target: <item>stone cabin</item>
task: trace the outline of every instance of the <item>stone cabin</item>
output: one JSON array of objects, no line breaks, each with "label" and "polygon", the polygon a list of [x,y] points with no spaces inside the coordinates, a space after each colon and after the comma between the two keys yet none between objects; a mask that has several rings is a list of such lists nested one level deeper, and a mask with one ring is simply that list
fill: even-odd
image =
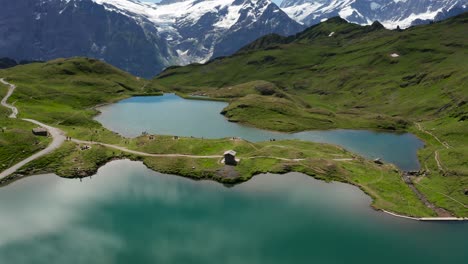
[{"label": "stone cabin", "polygon": [[48,136],[48,132],[46,128],[40,127],[36,128],[35,127],[32,131],[33,134],[37,136],[43,136],[47,137]]},{"label": "stone cabin", "polygon": [[230,165],[234,166],[238,164],[239,163],[239,159],[236,159],[236,152],[232,150],[231,150],[224,152],[224,164],[226,165]]}]

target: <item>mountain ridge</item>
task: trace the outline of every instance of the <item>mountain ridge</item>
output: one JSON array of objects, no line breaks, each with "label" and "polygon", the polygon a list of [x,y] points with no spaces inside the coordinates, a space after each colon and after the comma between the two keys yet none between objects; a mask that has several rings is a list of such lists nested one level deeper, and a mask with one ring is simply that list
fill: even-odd
[{"label": "mountain ridge", "polygon": [[122,69],[143,77],[151,77],[166,67],[173,65],[183,65],[194,62],[204,62],[215,56],[231,55],[241,47],[266,34],[273,33],[288,35],[301,31],[304,27],[290,18],[273,3],[269,0],[204,0],[167,1],[162,4],[145,3],[134,0],[46,0],[38,2],[30,0],[20,0],[16,1],[0,0],[0,4],[4,7],[0,12],[0,57],[11,57],[17,60],[48,60],[61,57],[86,56],[104,60]]},{"label": "mountain ridge", "polygon": [[411,26],[445,19],[451,16],[457,15],[467,11],[468,0],[365,0],[284,0],[280,7],[291,17],[301,23],[309,26],[320,22],[331,17],[339,16],[350,22],[366,25],[371,23],[377,20],[389,29],[402,28],[406,28]]}]

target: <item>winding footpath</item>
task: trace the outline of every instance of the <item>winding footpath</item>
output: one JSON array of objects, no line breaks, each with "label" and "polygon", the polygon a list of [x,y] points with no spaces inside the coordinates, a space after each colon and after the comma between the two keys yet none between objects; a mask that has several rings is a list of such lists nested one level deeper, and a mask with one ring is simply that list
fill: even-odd
[{"label": "winding footpath", "polygon": [[[64,132],[57,128],[52,127],[44,124],[38,121],[30,119],[21,119],[23,120],[37,125],[46,128],[51,136],[53,140],[49,146],[42,150],[25,159],[11,167],[0,173],[0,180],[14,173],[22,167],[31,162],[52,152],[57,149],[62,145],[66,138]],[[19,112],[17,108],[7,103],[8,99],[13,93],[16,88],[16,86],[7,82],[3,79],[0,79],[0,82],[10,87],[5,97],[1,100],[1,105],[8,108],[12,110],[12,114],[8,117],[16,119]]]},{"label": "winding footpath", "polygon": [[[437,136],[430,132],[424,129],[419,123],[415,123],[417,128],[422,132],[427,134],[431,136],[437,141],[444,147],[447,149],[451,148],[450,147],[450,146],[447,142],[443,141],[440,140]],[[445,172],[445,170],[439,157],[439,150],[435,150],[434,153],[434,158],[438,167],[439,171]]]},{"label": "winding footpath", "polygon": [[9,87],[9,88],[6,95],[1,101],[1,105],[7,108],[11,109],[12,113],[10,114],[9,118],[16,118],[18,114],[18,109],[12,105],[8,104],[7,101],[9,98],[13,93],[16,88],[16,86],[7,82],[2,78],[1,80],[0,78],[0,82]]},{"label": "winding footpath", "polygon": [[154,154],[143,152],[128,149],[128,148],[123,147],[115,145],[107,144],[98,142],[86,141],[74,139],[71,140],[71,141],[78,144],[91,145],[97,145],[106,147],[122,151],[128,153],[137,155],[141,156],[152,157],[183,157],[199,159],[201,159],[222,158],[224,156],[218,155],[211,155],[201,156],[197,155],[175,154]]},{"label": "winding footpath", "polygon": [[440,140],[437,136],[430,132],[424,129],[420,124],[421,123],[415,123],[418,129],[423,132],[431,136],[435,139],[442,145],[447,149],[451,148],[450,147],[450,146],[447,142],[443,141]]}]

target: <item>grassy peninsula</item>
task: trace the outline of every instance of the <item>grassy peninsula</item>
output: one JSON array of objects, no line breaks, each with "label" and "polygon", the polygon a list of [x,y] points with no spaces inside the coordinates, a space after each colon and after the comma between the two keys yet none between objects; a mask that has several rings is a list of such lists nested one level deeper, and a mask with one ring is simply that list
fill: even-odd
[{"label": "grassy peninsula", "polygon": [[[332,19],[292,37],[268,36],[258,40],[231,57],[217,59],[206,64],[170,68],[151,81],[140,79],[97,60],[83,58],[61,59],[48,62],[24,65],[0,71],[0,76],[18,87],[9,101],[19,109],[20,118],[31,118],[58,128],[74,139],[104,143],[91,145],[91,150],[82,150],[83,143],[67,141],[60,149],[25,166],[16,174],[4,180],[3,185],[25,175],[52,172],[64,177],[84,177],[94,174],[99,167],[111,160],[124,158],[143,161],[148,167],[157,171],[199,179],[210,179],[225,183],[235,183],[245,181],[257,174],[267,172],[282,173],[297,171],[328,181],[336,180],[356,185],[374,198],[373,207],[411,216],[435,216],[438,212],[427,207],[410,187],[412,185],[432,203],[456,216],[468,217],[468,198],[463,191],[468,188],[466,135],[468,131],[465,121],[467,113],[466,99],[468,74],[463,70],[468,67],[466,49],[468,44],[464,35],[468,18],[466,14],[440,23],[412,28],[401,32],[385,30],[378,24],[366,27],[350,24],[338,19]],[[394,166],[376,164],[335,146],[308,142],[288,141],[253,143],[241,140],[225,139],[213,140],[190,138],[175,140],[171,137],[157,135],[153,138],[147,135],[132,139],[125,138],[104,128],[91,118],[97,114],[94,106],[110,103],[135,95],[152,95],[170,91],[187,95],[203,95],[230,103],[223,113],[229,120],[278,131],[297,131],[311,129],[351,128],[396,130],[413,132],[428,144],[419,154],[423,169],[408,184]],[[19,159],[47,145],[48,139],[39,139],[30,135],[31,124],[18,120],[7,120],[7,110],[1,110],[0,122],[8,124],[0,139],[7,148],[1,148],[0,157],[11,157],[10,150],[16,147],[25,153]],[[237,150],[242,161],[237,167],[225,166],[219,162],[223,152],[229,149]],[[187,156],[171,157],[166,154],[182,154]],[[7,87],[1,86],[0,93],[5,93]],[[14,142],[24,142],[23,148]],[[205,158],[195,158],[191,156],[208,156]]]}]

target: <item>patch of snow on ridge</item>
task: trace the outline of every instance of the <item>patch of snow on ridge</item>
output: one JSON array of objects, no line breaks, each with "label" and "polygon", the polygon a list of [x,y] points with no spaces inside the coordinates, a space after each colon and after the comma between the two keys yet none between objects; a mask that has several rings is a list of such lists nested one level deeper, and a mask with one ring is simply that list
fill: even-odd
[{"label": "patch of snow on ridge", "polygon": [[214,25],[215,27],[226,28],[230,28],[237,22],[240,17],[240,12],[242,8],[242,5],[229,5],[227,9],[228,14],[225,17],[225,18],[219,21],[215,24]]},{"label": "patch of snow on ridge", "polygon": [[284,12],[297,21],[302,24],[304,19],[320,7],[322,6],[322,4],[318,2],[314,3],[304,3],[300,5],[294,6],[284,7],[282,8]]},{"label": "patch of snow on ridge", "polygon": [[406,18],[401,20],[391,21],[383,21],[381,22],[384,26],[385,27],[389,29],[394,29],[400,26],[400,28],[407,28],[411,26],[413,22],[417,19],[426,20],[430,20],[434,19],[439,12],[443,11],[443,9],[442,8],[432,12],[417,14],[412,13],[411,15]]},{"label": "patch of snow on ridge", "polygon": [[372,10],[376,10],[380,8],[382,6],[380,4],[373,2],[370,3],[370,7]]},{"label": "patch of snow on ridge", "polygon": [[133,14],[141,16],[158,25],[172,25],[181,20],[194,24],[204,15],[208,13],[218,13],[222,10],[227,10],[227,15],[214,26],[228,28],[232,27],[238,20],[240,16],[240,11],[243,7],[243,4],[234,5],[235,0],[207,0],[203,1],[195,0],[189,0],[178,2],[163,4],[157,4],[128,0],[91,0],[102,5],[108,9],[114,11],[130,16]]},{"label": "patch of snow on ridge", "polygon": [[375,21],[379,21],[387,28],[393,29],[399,26],[402,28],[407,28],[414,24],[415,21],[421,20],[426,22],[432,20],[437,19],[439,14],[451,16],[450,11],[461,12],[453,8],[466,9],[468,5],[468,0],[285,0],[281,6],[284,11],[292,18],[298,22],[309,26],[316,24],[324,18],[329,18],[338,15],[350,22],[365,25],[371,24]]},{"label": "patch of snow on ridge", "polygon": [[348,6],[339,11],[339,15],[341,18],[345,18],[345,19],[352,15],[354,11],[354,9],[352,7]]}]

